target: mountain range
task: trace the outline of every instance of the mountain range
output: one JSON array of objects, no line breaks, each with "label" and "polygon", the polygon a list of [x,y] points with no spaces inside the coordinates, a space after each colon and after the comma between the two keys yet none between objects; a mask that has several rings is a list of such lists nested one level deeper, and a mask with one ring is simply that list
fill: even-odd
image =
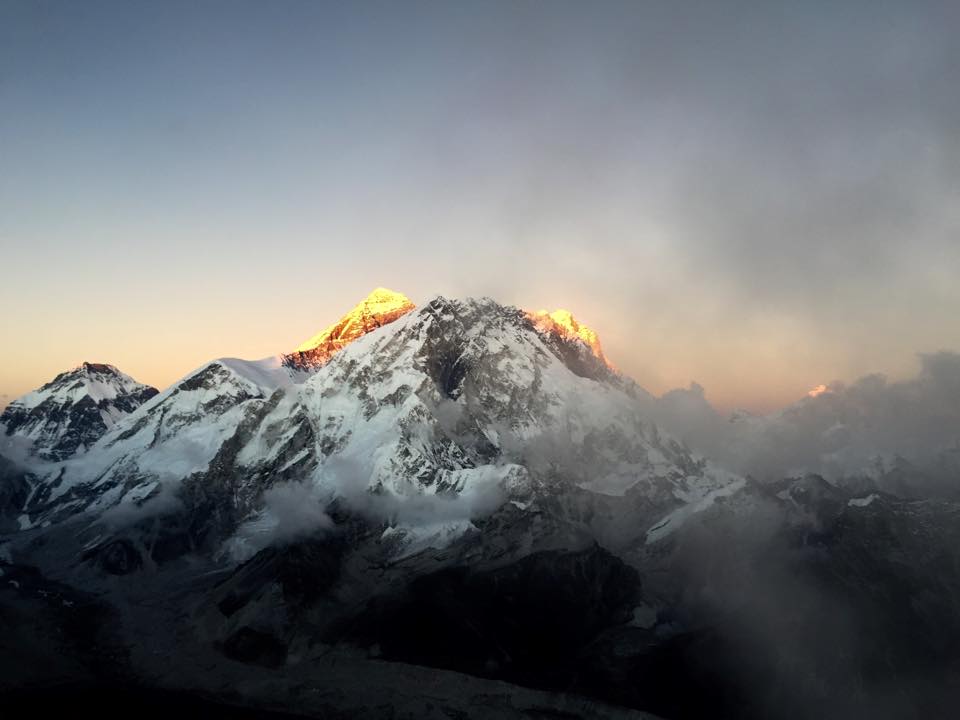
[{"label": "mountain range", "polygon": [[293,350],[255,361],[226,358],[211,361],[159,393],[108,365],[85,363],[10,404],[0,418],[0,614],[16,621],[0,644],[0,688],[38,708],[53,687],[72,700],[78,686],[127,699],[161,691],[177,705],[211,701],[224,708],[338,717],[937,717],[960,698],[960,505],[954,488],[959,429],[950,415],[924,443],[914,441],[928,420],[902,424],[900,433],[879,433],[860,391],[834,387],[769,417],[716,415],[697,386],[656,398],[616,369],[593,331],[564,310],[531,312],[482,299],[433,298],[419,307],[403,295],[379,287],[346,315]]}]

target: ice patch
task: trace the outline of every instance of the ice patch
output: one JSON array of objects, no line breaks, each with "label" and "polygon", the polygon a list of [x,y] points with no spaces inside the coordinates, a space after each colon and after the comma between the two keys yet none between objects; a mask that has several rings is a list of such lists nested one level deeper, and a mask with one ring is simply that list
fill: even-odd
[{"label": "ice patch", "polygon": [[857,507],[866,507],[870,505],[873,501],[879,497],[877,494],[873,493],[863,498],[853,498],[848,501],[848,506]]}]

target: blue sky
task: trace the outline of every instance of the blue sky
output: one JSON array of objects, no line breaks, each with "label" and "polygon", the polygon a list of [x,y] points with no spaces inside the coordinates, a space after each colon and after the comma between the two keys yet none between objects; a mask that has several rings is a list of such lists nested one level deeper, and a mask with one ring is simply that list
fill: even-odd
[{"label": "blue sky", "polygon": [[2,252],[0,394],[17,395],[84,360],[114,363],[143,381],[163,386],[213,356],[259,357],[292,348],[380,284],[422,301],[433,295],[486,295],[526,307],[566,307],[598,330],[613,361],[656,393],[696,379],[720,406],[773,407],[822,382],[878,370],[896,376],[913,371],[916,352],[959,348],[960,176],[957,11],[950,3],[622,3],[22,2],[0,1],[0,248]]}]

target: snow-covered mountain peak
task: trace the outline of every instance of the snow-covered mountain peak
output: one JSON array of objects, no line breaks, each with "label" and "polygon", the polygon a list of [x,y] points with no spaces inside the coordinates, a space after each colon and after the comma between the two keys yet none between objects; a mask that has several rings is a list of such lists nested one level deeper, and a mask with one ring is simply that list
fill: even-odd
[{"label": "snow-covered mountain peak", "polygon": [[582,342],[592,354],[611,370],[615,369],[613,365],[604,355],[598,335],[595,331],[579,322],[570,311],[563,309],[557,309],[552,312],[542,309],[541,310],[528,312],[527,316],[538,330],[553,334],[565,340]]},{"label": "snow-covered mountain peak", "polygon": [[294,352],[284,356],[284,364],[290,367],[301,369],[314,369],[323,365],[337,352],[350,343],[369,332],[392,322],[417,307],[404,295],[382,287],[377,287],[369,295],[335,323],[302,343]]},{"label": "snow-covered mountain peak", "polygon": [[14,401],[0,415],[0,433],[11,441],[25,444],[27,451],[48,459],[59,460],[87,449],[121,418],[131,413],[158,392],[155,388],[142,384],[109,364],[84,362],[80,366],[59,374],[50,382]]},{"label": "snow-covered mountain peak", "polygon": [[59,374],[51,381],[11,403],[11,407],[15,405],[27,409],[35,408],[48,400],[55,400],[62,403],[73,403],[89,396],[94,402],[109,401],[121,396],[139,392],[146,388],[155,391],[151,394],[156,394],[156,390],[140,383],[110,364],[83,362],[81,365]]}]

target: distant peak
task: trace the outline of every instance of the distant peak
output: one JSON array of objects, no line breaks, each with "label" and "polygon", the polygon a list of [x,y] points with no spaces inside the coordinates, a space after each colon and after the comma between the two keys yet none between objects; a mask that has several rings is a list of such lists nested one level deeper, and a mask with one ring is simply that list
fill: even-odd
[{"label": "distant peak", "polygon": [[361,304],[380,304],[382,303],[400,305],[413,305],[409,298],[403,294],[383,287],[377,287],[370,292]]},{"label": "distant peak", "polygon": [[43,390],[56,387],[63,384],[69,384],[80,381],[87,385],[91,383],[106,383],[131,389],[144,388],[150,388],[150,386],[140,383],[113,365],[105,363],[97,363],[85,361],[79,365],[60,373],[52,380],[37,390]]},{"label": "distant peak", "polygon": [[84,361],[77,369],[89,373],[101,373],[118,374],[119,372],[117,368],[111,365],[103,363],[93,363]]},{"label": "distant peak", "polygon": [[528,311],[527,316],[538,330],[552,333],[568,340],[578,340],[588,347],[592,354],[600,360],[610,369],[615,369],[604,355],[597,333],[590,328],[578,322],[570,311],[563,309],[557,309],[551,312],[546,310]]},{"label": "distant peak", "polygon": [[348,344],[368,333],[401,317],[417,307],[403,294],[378,286],[364,299],[339,320],[299,345],[294,352],[284,357],[286,364],[302,368],[318,367],[326,363],[330,357]]},{"label": "distant peak", "polygon": [[807,396],[811,398],[815,398],[831,391],[826,384],[820,384],[807,392]]}]

